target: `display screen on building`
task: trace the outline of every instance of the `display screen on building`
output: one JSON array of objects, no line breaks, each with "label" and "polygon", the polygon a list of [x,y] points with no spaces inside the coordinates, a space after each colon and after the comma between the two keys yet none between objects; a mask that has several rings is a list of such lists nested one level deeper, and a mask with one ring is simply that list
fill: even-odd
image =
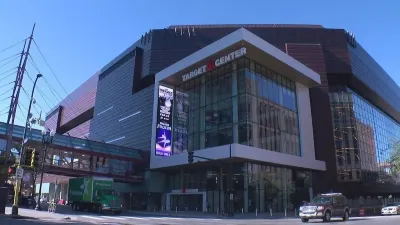
[{"label": "display screen on building", "polygon": [[174,89],[159,85],[159,89],[158,96],[157,119],[155,147],[155,155],[160,156],[171,156],[172,146],[171,140],[172,132],[172,120],[173,98],[173,90]]},{"label": "display screen on building", "polygon": [[187,132],[188,121],[189,107],[189,101],[188,99],[189,95],[185,93],[176,90],[175,97],[174,122],[174,137],[173,154],[178,154],[183,152],[187,152],[188,137]]}]

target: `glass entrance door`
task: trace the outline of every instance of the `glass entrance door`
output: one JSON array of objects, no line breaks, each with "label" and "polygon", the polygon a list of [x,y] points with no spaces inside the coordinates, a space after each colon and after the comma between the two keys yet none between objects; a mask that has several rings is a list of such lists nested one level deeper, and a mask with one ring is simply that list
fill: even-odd
[{"label": "glass entrance door", "polygon": [[171,203],[170,201],[171,210],[186,211],[202,211],[203,203],[203,198],[202,194],[191,194],[189,195],[171,195],[170,198]]}]

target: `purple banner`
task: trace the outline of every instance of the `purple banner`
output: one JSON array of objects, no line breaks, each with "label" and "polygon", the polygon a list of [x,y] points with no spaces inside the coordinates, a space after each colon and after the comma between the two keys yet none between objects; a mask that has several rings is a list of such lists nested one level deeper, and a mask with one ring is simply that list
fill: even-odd
[{"label": "purple banner", "polygon": [[172,131],[172,119],[173,97],[173,89],[160,85],[159,88],[157,114],[156,140],[155,149],[155,155],[160,156],[170,156],[172,151],[172,145],[171,141]]}]

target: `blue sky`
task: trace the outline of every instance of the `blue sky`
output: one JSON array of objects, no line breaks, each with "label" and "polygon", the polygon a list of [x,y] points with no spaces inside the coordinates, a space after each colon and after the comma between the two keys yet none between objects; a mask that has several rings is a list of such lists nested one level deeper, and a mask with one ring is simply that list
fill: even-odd
[{"label": "blue sky", "polygon": [[[34,22],[36,22],[35,39],[55,74],[60,80],[68,93],[72,91],[135,41],[139,39],[142,34],[150,29],[161,28],[176,24],[235,24],[239,23],[292,24],[319,24],[329,28],[344,28],[354,33],[357,39],[393,78],[396,82],[400,83],[399,57],[394,54],[400,51],[400,46],[395,43],[400,34],[400,15],[398,11],[400,4],[393,0],[385,1],[356,0],[352,1],[337,0],[331,1],[311,0],[307,1],[285,0],[274,1],[264,0],[197,1],[179,0],[148,0],[144,1],[124,0],[69,0],[59,1],[0,0],[0,51],[28,36]],[[33,45],[31,54],[35,63],[46,79],[62,97],[67,96]],[[46,103],[41,95],[35,94],[37,102],[36,109],[46,111],[61,99],[53,94],[44,81],[40,80],[38,84],[39,89],[46,95]],[[0,52],[0,66],[8,61],[3,60],[20,52],[24,45],[20,44],[4,52]],[[6,121],[6,115],[1,115],[9,104],[9,99],[1,100],[11,95],[10,91],[0,97],[0,121]],[[13,86],[1,86],[13,81],[14,75],[0,80],[0,95]],[[27,111],[22,107],[18,112],[17,124],[22,124]],[[18,65],[15,61],[9,65],[0,68],[0,79],[6,75],[1,73]],[[27,77],[24,82],[25,90],[30,94],[32,83]],[[28,97],[21,93],[21,104],[28,109]],[[37,72],[30,62],[27,68],[33,79]]]}]

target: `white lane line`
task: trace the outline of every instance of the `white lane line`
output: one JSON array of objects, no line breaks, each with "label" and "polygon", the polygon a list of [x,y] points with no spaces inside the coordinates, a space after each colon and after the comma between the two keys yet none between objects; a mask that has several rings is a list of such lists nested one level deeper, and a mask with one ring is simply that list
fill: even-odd
[{"label": "white lane line", "polygon": [[149,218],[147,217],[136,217],[126,216],[122,216],[122,218],[129,219],[145,220],[149,220]]},{"label": "white lane line", "polygon": [[90,219],[101,220],[105,220],[99,217],[90,216],[82,215],[84,216],[79,216],[81,217]]},{"label": "white lane line", "polygon": [[172,217],[148,217],[154,220],[167,220],[171,218]]},{"label": "white lane line", "polygon": [[101,218],[113,219],[118,220],[124,220],[127,218],[120,217],[106,216],[101,216]]}]

